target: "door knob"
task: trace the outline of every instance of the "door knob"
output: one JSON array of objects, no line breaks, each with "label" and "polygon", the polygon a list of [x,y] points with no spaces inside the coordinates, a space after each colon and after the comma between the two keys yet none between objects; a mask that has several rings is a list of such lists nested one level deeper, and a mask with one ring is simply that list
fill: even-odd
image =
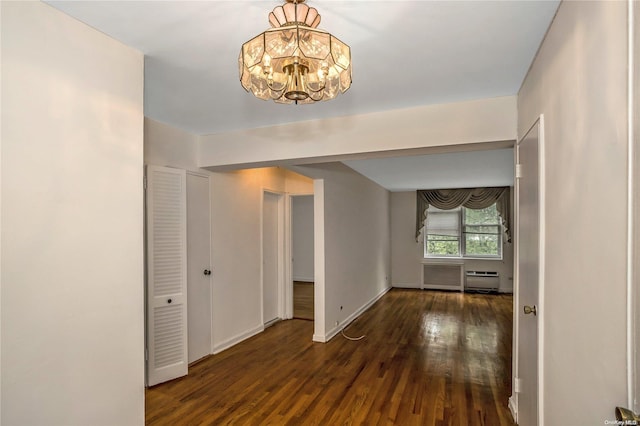
[{"label": "door knob", "polygon": [[524,313],[528,315],[529,314],[537,315],[537,309],[535,305],[531,306],[524,305]]},{"label": "door knob", "polygon": [[211,275],[211,271],[207,269],[205,269],[203,273],[208,276],[209,275]]}]

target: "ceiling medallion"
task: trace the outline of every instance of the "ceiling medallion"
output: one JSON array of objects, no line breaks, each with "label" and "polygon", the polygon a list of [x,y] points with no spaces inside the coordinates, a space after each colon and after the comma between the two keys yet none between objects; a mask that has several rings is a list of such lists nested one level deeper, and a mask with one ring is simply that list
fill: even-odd
[{"label": "ceiling medallion", "polygon": [[321,101],[330,100],[349,89],[352,79],[351,55],[349,46],[327,32],[316,28],[322,19],[317,10],[304,4],[304,0],[288,0],[284,5],[276,7],[269,15],[269,21],[272,27],[242,45],[238,61],[240,80],[243,87],[260,99],[284,103],[306,104]]}]

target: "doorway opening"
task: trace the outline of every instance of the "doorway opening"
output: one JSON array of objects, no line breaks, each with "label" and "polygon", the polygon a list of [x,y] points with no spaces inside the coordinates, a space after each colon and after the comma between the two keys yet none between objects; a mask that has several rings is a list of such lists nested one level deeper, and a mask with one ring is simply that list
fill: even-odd
[{"label": "doorway opening", "polygon": [[314,199],[313,195],[297,195],[291,197],[291,266],[293,286],[293,318],[314,321],[314,307]]}]

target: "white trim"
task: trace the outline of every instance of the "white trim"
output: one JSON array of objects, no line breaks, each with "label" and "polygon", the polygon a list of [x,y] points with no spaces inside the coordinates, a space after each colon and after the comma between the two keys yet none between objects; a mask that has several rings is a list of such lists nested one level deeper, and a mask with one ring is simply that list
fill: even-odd
[{"label": "white trim", "polygon": [[186,169],[185,170],[186,174],[190,175],[195,176],[206,178],[210,178],[211,174],[207,173],[199,172]]},{"label": "white trim", "polygon": [[293,283],[292,246],[292,195],[286,193],[284,203],[284,276],[283,313],[282,319],[292,319],[294,306],[293,297]]},{"label": "white trim", "polygon": [[264,205],[265,193],[264,188],[261,191],[259,203],[260,214],[259,235],[259,252],[260,254],[259,263],[260,273],[259,271],[260,279],[260,320],[264,328],[264,266],[263,262],[264,256]]},{"label": "white trim", "polygon": [[324,343],[325,343],[328,341],[325,336],[319,335],[314,333],[312,339],[313,342]]},{"label": "white trim", "polygon": [[423,263],[429,263],[429,261],[441,262],[446,262],[450,260],[457,261],[463,261],[468,260],[473,261],[477,260],[488,261],[504,261],[504,257],[468,257],[464,256],[462,257],[458,256],[454,257],[442,257],[431,256],[427,257],[423,257]]},{"label": "white trim", "polygon": [[635,190],[634,179],[634,164],[635,160],[634,139],[634,76],[634,38],[635,34],[634,13],[634,1],[628,0],[628,128],[628,158],[627,162],[628,178],[627,209],[627,255],[626,288],[627,304],[626,302],[627,324],[627,407],[635,408],[635,381],[636,377],[635,352],[635,323],[634,318],[635,314],[634,307],[634,247],[635,237],[634,220],[635,216],[634,195]]},{"label": "white trim", "polygon": [[[518,263],[519,255],[519,214],[519,208],[520,188],[519,177],[516,177],[514,184],[514,210],[513,237],[512,241],[514,242],[513,263],[513,319],[512,342],[512,394],[509,399],[511,408],[515,408],[514,418],[517,419],[518,409],[518,393],[515,392],[515,384],[519,371],[519,298],[519,267]],[[521,139],[515,144],[514,151],[514,170],[519,164],[519,142]],[[511,401],[514,401],[512,406]]]},{"label": "white trim", "polygon": [[286,268],[285,264],[286,242],[286,217],[285,213],[286,207],[285,205],[286,193],[269,189],[263,187],[260,205],[261,218],[260,221],[260,270],[261,296],[261,316],[263,323],[265,323],[264,312],[264,202],[265,194],[269,194],[277,196],[277,217],[278,225],[277,240],[278,244],[277,263],[277,318],[281,319],[285,318],[285,280]]},{"label": "white trim", "polygon": [[459,258],[457,257],[455,258],[425,258],[421,260],[421,264],[444,265],[464,265],[465,263],[463,258]]},{"label": "white trim", "polygon": [[207,176],[209,192],[208,194],[209,202],[209,219],[210,223],[209,230],[209,253],[210,257],[209,262],[211,274],[209,277],[210,293],[210,304],[211,308],[210,312],[211,316],[210,320],[211,322],[210,326],[211,334],[211,344],[210,353],[213,354],[214,350],[215,335],[214,331],[215,327],[214,315],[215,311],[214,294],[214,286],[215,274],[213,266],[213,225],[212,214],[213,210],[212,183],[211,173]]},{"label": "white trim", "polygon": [[314,334],[313,340],[317,342],[327,342],[337,335],[339,332],[345,328],[358,317],[367,310],[388,292],[393,288],[391,287],[386,287],[377,295],[373,297],[370,301],[366,303],[343,321],[337,326],[330,330],[327,334],[323,336],[319,336]]},{"label": "white trim", "polygon": [[184,171],[189,174],[196,175],[204,177],[209,176],[214,172],[209,172],[208,170],[196,167],[181,165],[162,164],[155,162],[146,162],[145,160],[144,165],[145,166],[163,167],[170,168],[179,169]]},{"label": "white trim", "polygon": [[323,179],[314,179],[314,284],[314,330],[313,341],[323,342],[325,340],[317,340],[325,335],[326,326],[325,321],[325,228],[324,223],[325,219],[324,210],[325,206],[324,199],[325,195]]},{"label": "white trim", "polygon": [[278,300],[277,305],[278,317],[283,320],[285,317],[286,303],[286,283],[285,279],[286,275],[286,239],[287,235],[286,220],[286,204],[287,198],[285,192],[280,192],[278,200],[278,253]]},{"label": "white trim", "polygon": [[517,424],[517,411],[518,413],[517,404],[517,399],[512,395],[513,396],[509,397],[508,403],[508,407],[511,413],[513,419],[516,424]]},{"label": "white trim", "polygon": [[261,324],[245,332],[236,335],[214,346],[213,354],[217,354],[243,341],[260,333],[264,331],[264,325]]},{"label": "white trim", "polygon": [[539,207],[538,205],[539,212],[538,216],[539,224],[539,260],[538,295],[538,305],[537,309],[538,323],[538,426],[544,426],[544,361],[545,309],[545,275],[546,265],[545,256],[546,234],[545,218],[546,212],[546,182],[545,171],[546,167],[545,156],[545,136],[544,114],[540,114],[539,120],[538,141],[538,165],[539,171],[538,175],[539,181],[538,187]]}]

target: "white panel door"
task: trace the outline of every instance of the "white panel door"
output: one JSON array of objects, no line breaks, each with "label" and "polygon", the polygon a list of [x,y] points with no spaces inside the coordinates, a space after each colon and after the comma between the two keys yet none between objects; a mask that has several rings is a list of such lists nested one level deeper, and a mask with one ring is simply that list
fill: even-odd
[{"label": "white panel door", "polygon": [[263,203],[263,247],[262,251],[263,261],[263,323],[268,323],[279,317],[279,311],[278,307],[280,270],[279,259],[279,234],[280,236],[279,215],[280,203],[281,195],[264,192]]},{"label": "white panel door", "polygon": [[210,227],[209,178],[187,173],[187,268],[188,272],[187,289],[188,313],[188,363],[194,362],[212,353],[211,281],[210,258]]},{"label": "white panel door", "polygon": [[521,177],[517,181],[517,230],[518,306],[516,306],[518,318],[518,374],[520,381],[520,391],[518,395],[518,425],[523,426],[539,425],[538,410],[538,323],[540,271],[540,215],[539,124],[538,122],[518,145],[517,154]]},{"label": "white panel door", "polygon": [[187,310],[186,217],[186,174],[184,170],[153,166],[147,166],[146,218],[147,244],[147,384],[150,386],[186,375],[188,367],[187,354]]}]

